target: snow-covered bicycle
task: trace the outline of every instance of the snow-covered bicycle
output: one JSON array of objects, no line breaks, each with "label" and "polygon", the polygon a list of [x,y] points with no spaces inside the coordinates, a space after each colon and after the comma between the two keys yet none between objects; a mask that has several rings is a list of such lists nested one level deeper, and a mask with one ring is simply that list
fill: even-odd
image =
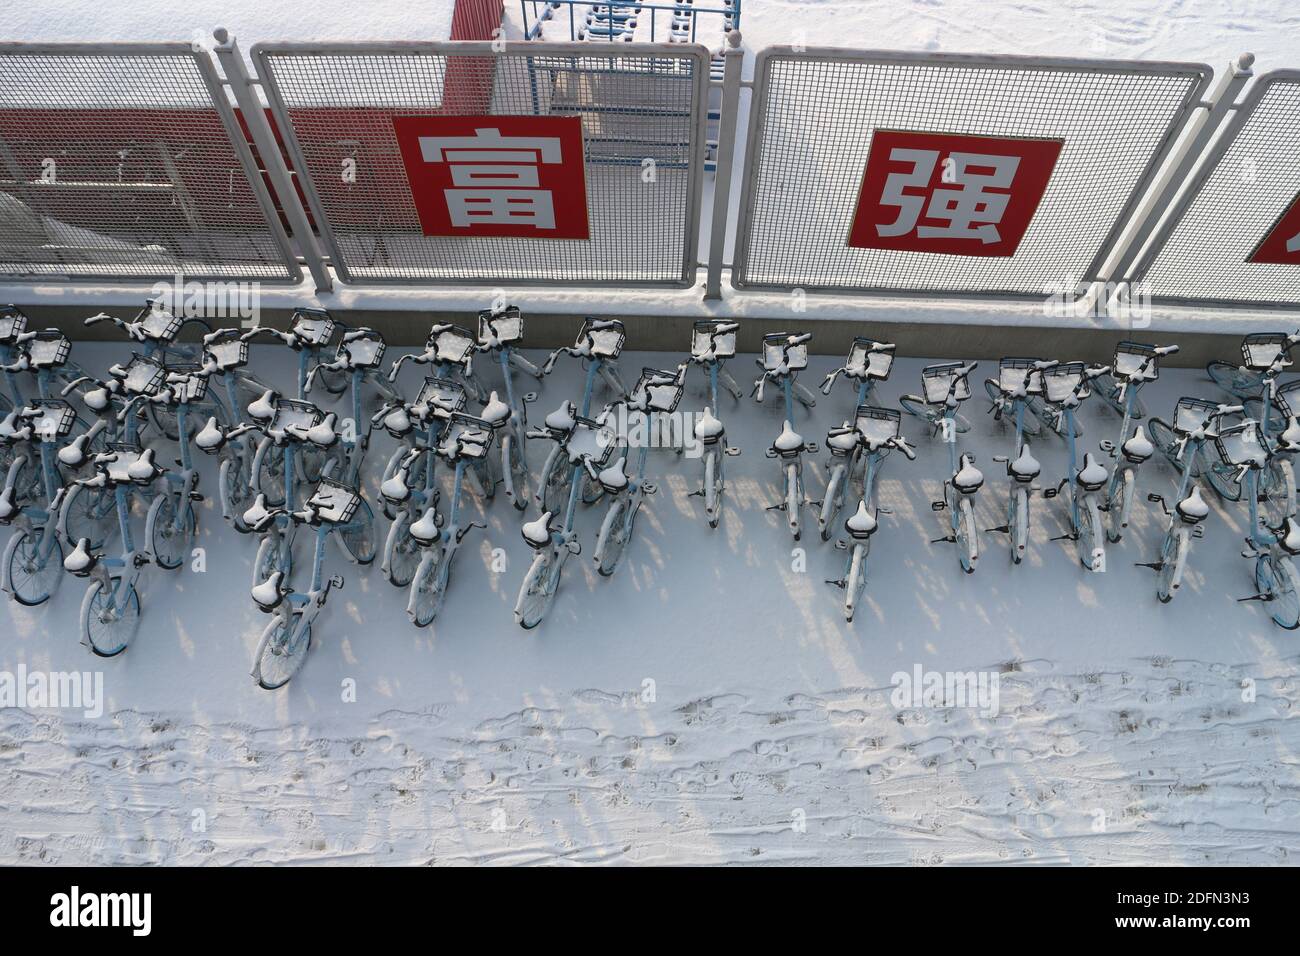
[{"label": "snow-covered bicycle", "polygon": [[735,355],[738,323],[731,321],[703,320],[693,323],[690,362],[704,368],[707,379],[707,404],[694,426],[694,436],[701,444],[702,480],[700,490],[689,493],[704,498],[706,520],[711,528],[716,528],[720,521],[725,483],[724,458],[739,455],[741,450],[728,444],[724,425],[718,416],[720,384],[738,401],[744,393],[725,367],[725,362]]},{"label": "snow-covered bicycle", "polygon": [[1069,487],[1070,499],[1067,515],[1070,531],[1054,540],[1070,540],[1076,543],[1077,558],[1086,570],[1096,572],[1105,571],[1105,528],[1101,515],[1104,499],[1101,493],[1111,475],[1091,452],[1085,453],[1082,465],[1077,463],[1077,407],[1092,394],[1092,382],[1110,371],[1110,366],[1090,366],[1080,361],[1059,364],[1043,372],[1044,402],[1055,411],[1054,418],[1061,422],[1068,451],[1068,473],[1055,488],[1045,489],[1043,497],[1051,500]]},{"label": "snow-covered bicycle", "polygon": [[994,456],[993,461],[1005,465],[1009,481],[1007,524],[988,530],[1008,534],[1010,541],[1010,555],[1013,565],[1020,565],[1027,550],[1030,524],[1030,506],[1034,483],[1041,471],[1040,463],[1033,455],[1027,440],[1026,406],[1031,396],[1041,396],[1044,389],[1043,376],[1045,371],[1059,365],[1058,360],[1042,360],[1030,358],[1006,357],[999,361],[999,378],[985,380],[985,387],[993,402],[990,410],[998,421],[1009,417],[1014,423],[1012,454],[1005,456]]}]

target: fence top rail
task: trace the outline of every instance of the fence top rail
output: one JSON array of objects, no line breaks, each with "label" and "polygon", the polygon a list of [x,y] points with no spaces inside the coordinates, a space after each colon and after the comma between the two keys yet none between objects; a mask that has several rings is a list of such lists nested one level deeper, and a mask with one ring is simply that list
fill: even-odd
[{"label": "fence top rail", "polygon": [[695,57],[708,58],[709,48],[699,43],[649,43],[627,44],[608,49],[588,42],[506,41],[475,41],[277,41],[256,43],[249,49],[252,56],[293,54],[310,55],[371,54],[404,55],[510,55],[536,57],[550,55],[574,56],[586,59],[642,59],[653,56]]},{"label": "fence top rail", "polygon": [[1016,55],[1010,54],[980,54],[887,50],[865,50],[831,47],[797,47],[786,45],[765,47],[756,56],[756,76],[768,60],[779,57],[784,59],[837,60],[871,63],[987,69],[1040,70],[1094,72],[1143,73],[1157,72],[1162,73],[1181,72],[1204,75],[1208,79],[1215,72],[1208,64],[1189,61],[1133,60]]},{"label": "fence top rail", "polygon": [[0,55],[43,55],[116,56],[157,55],[196,55],[200,52],[190,43],[182,41],[158,41],[146,42],[124,41],[84,42],[48,42],[0,41]]}]

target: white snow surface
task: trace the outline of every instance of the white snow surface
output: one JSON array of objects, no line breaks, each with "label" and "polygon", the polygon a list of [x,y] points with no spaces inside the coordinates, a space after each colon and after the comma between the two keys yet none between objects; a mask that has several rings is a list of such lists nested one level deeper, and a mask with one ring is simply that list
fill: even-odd
[{"label": "white snow surface", "polygon": [[[708,530],[697,497],[700,463],[657,449],[648,468],[661,490],[646,502],[624,565],[611,580],[598,577],[590,558],[601,506],[578,515],[585,553],[570,562],[549,620],[530,633],[512,623],[511,608],[530,555],[510,504],[467,499],[467,516],[488,522],[460,553],[446,607],[430,629],[415,630],[377,567],[357,569],[331,549],[327,568],[347,577],[318,622],[310,658],[288,689],[268,694],[247,677],[253,648],[266,619],[246,595],[255,543],[228,530],[211,500],[199,516],[208,571],[151,574],[143,583],[144,617],[137,640],[121,658],[97,663],[78,642],[77,610],[85,582],[68,576],[48,608],[0,607],[0,671],[102,669],[108,706],[99,720],[71,710],[0,710],[0,863],[827,863],[1286,864],[1300,855],[1300,691],[1297,634],[1277,629],[1259,603],[1236,603],[1253,590],[1249,563],[1238,556],[1245,509],[1215,501],[1181,596],[1165,607],[1154,599],[1155,574],[1133,563],[1154,560],[1165,523],[1158,507],[1141,502],[1130,535],[1109,550],[1106,573],[1084,573],[1063,534],[1065,502],[1034,500],[1032,551],[1022,567],[1010,567],[1004,535],[986,534],[977,573],[965,576],[929,502],[940,495],[947,449],[910,418],[904,432],[920,447],[916,462],[892,455],[878,485],[882,514],[858,621],[846,625],[831,578],[841,576],[844,555],[817,539],[813,510],[805,508],[804,571],[780,511],[777,466],[762,453],[781,428],[781,404],[771,392],[765,405],[723,397],[719,414],[743,456],[732,458],[722,527]],[[1000,675],[1000,712],[989,717],[967,708],[895,706],[890,697],[894,672],[994,670]],[[974,398],[965,409],[975,428],[964,441],[988,476],[976,510],[981,529],[1003,523],[1007,480],[989,456],[1007,452],[1011,435]],[[1144,393],[1148,408],[1168,415],[1179,394],[1216,395],[1202,373],[1168,371]],[[811,412],[798,408],[794,427],[813,442],[852,413],[853,396],[842,385]],[[581,390],[577,364],[563,359],[533,408],[533,420]],[[901,358],[876,399],[887,406],[919,388],[920,359]],[[1096,403],[1082,412],[1087,447],[1118,432],[1118,417]],[[287,354],[257,347],[253,371],[286,386],[292,381]],[[1033,445],[1048,486],[1066,469],[1062,442],[1044,438]],[[126,346],[78,344],[76,357],[93,369],[126,356]],[[1143,467],[1141,490],[1173,493],[1173,470],[1156,460]],[[390,441],[381,434],[368,460],[367,492],[373,500]],[[820,498],[825,475],[823,453],[806,460],[807,495]],[[628,375],[665,355],[627,352],[621,364]],[[682,409],[703,407],[702,380],[694,371]],[[813,386],[834,363],[816,357],[802,379]],[[730,366],[746,385],[753,356],[739,356]],[[495,548],[505,551],[506,570],[492,571]],[[202,489],[212,491],[215,475],[205,460]],[[351,679],[357,702],[342,701]]]}]

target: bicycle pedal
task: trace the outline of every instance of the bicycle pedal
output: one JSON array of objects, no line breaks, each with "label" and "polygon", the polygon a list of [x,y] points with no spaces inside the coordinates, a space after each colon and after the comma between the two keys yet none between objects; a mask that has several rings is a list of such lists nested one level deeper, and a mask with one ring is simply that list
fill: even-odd
[{"label": "bicycle pedal", "polygon": [[691,492],[688,493],[688,497],[703,497],[705,493],[703,489]]},{"label": "bicycle pedal", "polygon": [[1136,562],[1135,567],[1142,567],[1151,569],[1157,572],[1161,571],[1163,568],[1163,562],[1144,563]]},{"label": "bicycle pedal", "polygon": [[1010,526],[1008,525],[1001,526],[984,529],[985,533],[1010,533]]},{"label": "bicycle pedal", "polygon": [[936,539],[930,540],[929,544],[940,543],[956,543],[956,538],[954,535],[950,535]]},{"label": "bicycle pedal", "polygon": [[1077,541],[1079,537],[1078,532],[1072,532],[1051,538],[1048,540],[1055,541],[1064,540]]},{"label": "bicycle pedal", "polygon": [[775,510],[786,510],[786,506],[784,502],[774,505],[768,506],[764,509],[768,511]]},{"label": "bicycle pedal", "polygon": [[846,580],[842,579],[834,580],[830,579],[826,579],[825,583],[837,586],[838,588],[842,589],[846,587]]}]

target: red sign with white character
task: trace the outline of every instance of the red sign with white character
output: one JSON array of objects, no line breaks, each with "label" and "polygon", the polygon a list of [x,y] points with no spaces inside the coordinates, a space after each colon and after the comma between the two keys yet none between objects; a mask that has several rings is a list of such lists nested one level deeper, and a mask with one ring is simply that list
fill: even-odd
[{"label": "red sign with white character", "polygon": [[886,130],[876,130],[873,136],[848,242],[850,247],[987,257],[1013,256],[1042,198],[1063,145],[1061,140],[1014,138]]},{"label": "red sign with white character", "polygon": [[1298,195],[1267,235],[1256,248],[1249,261],[1256,263],[1300,265],[1300,195]]},{"label": "red sign with white character", "polygon": [[581,118],[575,117],[499,116],[395,116],[392,122],[424,236],[481,236],[573,239],[589,239]]}]

